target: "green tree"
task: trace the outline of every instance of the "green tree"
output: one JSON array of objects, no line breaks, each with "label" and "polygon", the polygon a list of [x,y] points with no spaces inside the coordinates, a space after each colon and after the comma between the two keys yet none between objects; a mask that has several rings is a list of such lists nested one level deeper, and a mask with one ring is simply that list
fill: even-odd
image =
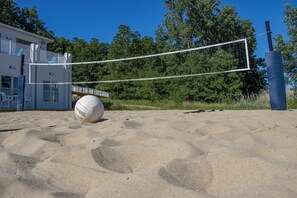
[{"label": "green tree", "polygon": [[54,42],[49,44],[48,46],[48,50],[53,52],[63,54],[67,52],[69,52],[69,51],[72,46],[72,44],[70,40],[66,38],[62,37],[56,37],[54,40]]},{"label": "green tree", "polygon": [[33,33],[53,39],[55,37],[53,32],[47,29],[44,22],[39,18],[38,13],[35,7],[30,8],[24,7],[26,8],[21,8],[12,0],[1,0],[0,3],[0,22],[4,23],[8,25],[16,27],[32,33]]},{"label": "green tree", "polygon": [[[251,67],[255,69],[250,73],[237,73],[205,77],[191,78],[172,81],[169,86],[174,90],[184,84],[187,86],[187,91],[183,85],[182,88],[188,95],[187,100],[192,100],[217,101],[238,99],[242,95],[247,95],[257,93],[264,88],[265,83],[263,74],[256,70],[259,62],[253,55],[256,46],[256,42],[253,29],[252,24],[249,20],[241,20],[234,7],[230,6],[220,7],[220,0],[165,0],[166,4],[167,12],[163,21],[163,25],[159,27],[156,33],[157,48],[162,51],[167,50],[185,49],[191,47],[196,47],[229,41],[242,38],[249,38],[248,46],[251,63]],[[243,61],[244,54],[240,57],[229,57],[233,54],[238,51],[234,49],[224,54],[223,52],[215,53],[209,50],[201,54],[198,52],[191,55],[186,55],[170,56],[162,58],[168,74],[174,74],[205,72],[218,66],[219,64],[223,68],[231,64],[240,66]],[[173,91],[171,95],[175,95],[176,91]],[[253,87],[248,83],[252,81]]]},{"label": "green tree", "polygon": [[[94,61],[105,60],[107,57],[109,50],[109,45],[105,43],[100,42],[98,39],[93,38],[90,42],[86,42],[85,40],[77,38],[74,38],[70,46],[67,48],[69,53],[72,54],[73,59],[71,60],[74,62],[79,62]],[[104,70],[101,64],[89,64],[87,65],[79,65],[73,66],[73,76],[72,74],[73,81],[77,82],[79,81],[83,82],[92,81],[97,81],[103,76],[102,73]],[[90,84],[89,87],[93,88],[97,85],[95,84]]]},{"label": "green tree", "polygon": [[276,43],[275,49],[276,47],[276,49],[281,51],[283,56],[284,68],[284,69],[286,73],[286,78],[287,84],[293,87],[295,91],[296,96],[297,94],[297,7],[293,8],[290,4],[286,4],[285,7],[286,10],[284,12],[285,16],[284,21],[287,26],[287,28],[288,40],[284,40],[283,36],[281,35],[277,35],[275,39]]},{"label": "green tree", "polygon": [[[149,50],[152,43],[152,39],[146,38],[144,41],[145,44],[143,44],[140,34],[136,31],[132,31],[130,27],[125,25],[120,25],[118,32],[114,37],[110,47],[110,51],[108,55],[108,59],[114,59],[127,57],[131,57],[141,55],[144,53],[144,49]],[[145,64],[144,60],[135,60],[133,61],[124,61],[106,64],[106,66],[110,72],[110,75],[105,78],[110,79],[114,80],[117,79],[122,79],[137,78],[143,76],[143,69]],[[139,99],[138,95],[142,92],[138,89],[140,89],[139,84],[127,82],[125,83],[117,83],[109,85],[105,85],[104,89],[109,91],[112,93],[112,97],[116,98],[125,99]]]},{"label": "green tree", "polygon": [[1,22],[8,25],[16,27],[19,27],[19,23],[18,19],[20,15],[21,11],[21,10],[13,0],[1,0],[0,3],[0,22]]}]

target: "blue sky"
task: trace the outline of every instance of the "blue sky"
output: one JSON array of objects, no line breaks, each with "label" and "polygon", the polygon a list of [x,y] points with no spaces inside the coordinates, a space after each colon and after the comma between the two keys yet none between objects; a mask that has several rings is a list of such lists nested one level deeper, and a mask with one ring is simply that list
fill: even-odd
[{"label": "blue sky", "polygon": [[[82,38],[88,41],[92,38],[97,38],[101,41],[111,43],[113,36],[117,33],[119,24],[129,25],[134,31],[138,31],[143,36],[153,36],[158,25],[161,25],[166,11],[164,7],[164,0],[127,0],[123,1],[119,0],[86,0],[82,1],[58,0],[14,0],[21,7],[30,7],[34,6],[38,9],[39,16],[46,24],[49,30],[53,30],[57,36],[71,39],[74,37]],[[242,19],[248,19],[252,21],[257,34],[265,32],[265,21],[270,20],[273,37],[280,33],[287,39],[286,31],[286,27],[283,21],[284,16],[283,12],[285,3],[291,3],[295,8],[297,5],[297,0],[222,0],[222,5],[229,4],[235,6],[237,11]],[[266,36],[257,37],[258,47],[256,54],[260,57],[264,57],[265,53],[268,49]]]}]

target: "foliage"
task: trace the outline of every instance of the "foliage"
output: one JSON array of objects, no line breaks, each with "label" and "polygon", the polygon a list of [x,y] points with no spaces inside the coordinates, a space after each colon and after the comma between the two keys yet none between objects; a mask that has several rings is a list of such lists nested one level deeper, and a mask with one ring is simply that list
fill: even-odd
[{"label": "foliage", "polygon": [[[254,34],[254,30],[250,21],[246,20],[241,20],[234,7],[228,6],[220,8],[220,0],[170,0],[166,1],[167,12],[162,25],[156,31],[156,43],[149,37],[141,38],[141,35],[136,31],[132,31],[129,26],[121,25],[111,44],[108,59],[138,56],[139,55],[151,54],[219,43],[242,38],[249,37],[249,46],[251,66],[254,70],[248,73],[238,73],[210,76],[204,76],[192,78],[132,83],[118,83],[110,85],[100,85],[96,86],[111,93],[112,98],[123,99],[145,99],[154,101],[159,100],[170,99],[180,103],[185,100],[192,101],[198,101],[214,102],[238,100],[243,96],[247,96],[258,93],[265,88],[264,73],[256,69],[264,64],[262,59],[256,59],[253,55],[256,45]],[[123,79],[158,76],[166,76],[215,71],[226,68],[227,70],[230,65],[239,65],[241,60],[234,56],[235,50],[231,51],[226,50],[197,52],[159,57],[159,58],[123,62],[107,64],[107,67],[111,74],[104,79]]]},{"label": "foliage", "polygon": [[275,49],[276,47],[276,49],[281,51],[283,56],[284,68],[284,69],[286,73],[286,80],[288,85],[292,86],[295,91],[295,94],[297,94],[297,40],[297,7],[293,8],[290,4],[286,4],[285,7],[286,9],[284,13],[285,15],[284,21],[287,26],[288,39],[286,42],[282,36],[283,35],[277,35],[275,39],[276,43]]},{"label": "foliage", "polygon": [[57,53],[63,54],[67,52],[69,52],[69,50],[72,45],[71,41],[69,39],[62,37],[61,38],[57,37],[55,39],[54,37],[54,42],[49,44],[47,47],[49,51],[51,51]]},{"label": "foliage", "polygon": [[176,103],[175,101],[169,100],[161,100],[152,102],[148,100],[124,100],[110,99],[102,98],[101,100],[105,106],[106,110],[198,110],[198,112],[210,111],[219,110],[247,110],[266,109],[270,109],[269,100],[265,100],[257,99],[253,100],[249,99],[243,99],[238,101],[217,103],[210,103],[195,101],[184,101],[180,103]]},{"label": "foliage", "polygon": [[[108,54],[108,59],[114,59],[126,57],[130,57],[148,54],[152,54],[156,53],[156,45],[151,37],[143,37],[142,39],[140,35],[137,31],[133,32],[129,26],[123,25],[119,25],[119,32],[115,36],[110,46],[110,50]],[[148,76],[155,76],[160,74],[160,69],[152,67],[158,64],[158,60],[154,59],[145,60],[141,60],[129,61],[124,61],[106,64],[105,67],[110,73],[106,76],[102,78],[106,80],[115,79],[121,79],[136,78]],[[126,83],[117,83],[109,85],[98,85],[97,88],[103,89],[109,91],[113,98],[126,99],[148,99],[153,100],[160,99],[159,94],[157,91],[160,87],[156,86],[159,83],[151,82],[143,82],[133,83],[128,82]]]},{"label": "foliage", "polygon": [[24,30],[30,32],[43,36],[50,38],[54,38],[54,33],[51,31],[47,30],[47,29],[44,22],[39,18],[38,13],[35,7],[29,8],[22,8],[18,7],[16,3],[12,0],[1,0],[0,3],[0,22],[5,24],[19,28]]},{"label": "foliage", "polygon": [[[176,103],[175,101],[169,100],[162,100],[153,102],[148,100],[120,100],[104,98],[100,98],[104,105],[107,110],[178,110],[200,110],[197,112],[203,112],[209,110],[211,111],[216,110],[245,110],[270,109],[269,93],[265,92],[261,92],[260,94],[251,96],[250,98],[242,98],[238,101],[234,101],[217,103],[210,103],[195,101],[184,101],[180,103]],[[288,94],[287,97],[288,105],[288,109],[297,109],[297,99],[292,94]]]},{"label": "foliage", "polygon": [[[148,37],[142,37],[139,32],[132,30],[128,25],[121,25],[111,44],[104,43],[94,38],[89,41],[77,38],[71,39],[55,37],[53,32],[47,30],[44,23],[38,16],[36,8],[20,8],[11,0],[5,0],[0,2],[2,10],[0,14],[0,21],[28,31],[52,38],[56,41],[49,45],[49,50],[60,53],[68,52],[72,55],[72,62],[92,61],[139,56],[202,46],[234,40],[249,37],[249,53],[252,71],[247,73],[234,73],[167,80],[106,84],[90,84],[86,86],[111,92],[112,99],[147,100],[151,101],[170,100],[180,105],[184,101],[225,102],[236,101],[244,97],[259,93],[265,87],[264,74],[257,69],[264,64],[262,59],[257,59],[253,54],[256,47],[256,42],[252,23],[248,20],[242,20],[232,6],[220,6],[221,0],[165,0],[167,12],[162,25],[156,29],[156,38]],[[214,51],[212,49],[181,54],[129,61],[115,62],[104,64],[94,64],[73,66],[73,81],[92,81],[166,76],[226,70],[232,65],[236,68],[240,67],[244,56],[239,49],[222,49]]]},{"label": "foliage", "polygon": [[[93,38],[90,42],[86,42],[86,41],[82,39],[74,38],[72,42],[70,47],[68,48],[68,52],[72,55],[73,59],[71,60],[74,62],[81,62],[88,61],[93,60],[91,61],[105,60],[109,51],[109,45],[105,43],[101,43],[98,39]],[[96,81],[102,76],[106,75],[106,73],[104,73],[104,68],[102,68],[102,65],[94,64],[91,64],[87,65],[80,65],[73,67],[73,76],[72,74],[73,81],[77,82]],[[89,87],[94,88],[96,84],[90,84]]]},{"label": "foliage", "polygon": [[[238,99],[243,95],[247,96],[251,94],[259,93],[265,87],[264,74],[256,70],[262,64],[261,60],[257,60],[253,55],[256,45],[256,41],[254,35],[254,30],[250,21],[246,20],[241,20],[234,7],[230,6],[220,7],[220,0],[191,0],[187,1],[181,0],[167,0],[166,5],[168,11],[163,22],[163,26],[160,26],[156,32],[157,38],[157,45],[160,45],[159,49],[164,49],[169,50],[202,46],[234,40],[242,38],[249,38],[249,49],[252,72],[246,73],[237,73],[226,75],[219,75],[211,77],[201,77],[185,81],[189,94],[187,100],[218,101]],[[197,54],[185,58],[186,62],[182,60],[163,60],[170,66],[172,70],[177,70],[181,64],[188,68],[192,66],[194,71],[198,67],[196,66],[213,68],[220,64],[223,67],[232,64],[232,57],[228,58],[228,54],[213,54],[209,53],[209,56],[203,57]],[[185,82],[179,81],[175,81],[173,87],[179,87],[175,84],[182,84]]]}]

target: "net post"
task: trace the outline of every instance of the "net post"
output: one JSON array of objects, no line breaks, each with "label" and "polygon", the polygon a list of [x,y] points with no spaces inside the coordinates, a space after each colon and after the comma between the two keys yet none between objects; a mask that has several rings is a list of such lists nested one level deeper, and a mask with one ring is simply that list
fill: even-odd
[{"label": "net post", "polygon": [[29,69],[28,67],[29,71],[29,76],[28,83],[31,84],[32,84],[32,63],[36,62],[35,61],[36,56],[35,56],[36,54],[35,45],[33,42],[30,46],[30,58]]},{"label": "net post", "polygon": [[266,53],[267,74],[269,91],[270,101],[271,110],[287,110],[286,98],[286,94],[284,76],[283,65],[281,52],[279,51],[271,51]]},{"label": "net post", "polygon": [[72,87],[71,80],[72,82],[71,76],[72,72],[71,68],[73,68],[67,63],[71,63],[71,54],[67,53],[64,53],[65,63],[65,67],[67,80],[68,84],[67,85],[69,86],[66,86],[67,94],[68,99],[67,100],[68,106],[67,107],[69,110],[72,109]]},{"label": "net post", "polygon": [[280,51],[273,51],[272,37],[272,33],[270,27],[270,23],[271,22],[267,21],[265,22],[267,34],[269,52],[266,52],[265,57],[266,62],[267,66],[267,71],[268,87],[269,91],[270,101],[271,110],[287,110],[286,92],[283,67],[282,55]]},{"label": "net post", "polygon": [[265,22],[266,28],[267,36],[269,48],[269,51],[273,51],[272,37],[271,33],[272,34],[270,26],[270,22],[268,21]]},{"label": "net post", "polygon": [[247,67],[249,71],[250,69],[250,65],[249,56],[249,52],[248,47],[247,38],[244,39],[245,43],[245,47],[246,55]]}]

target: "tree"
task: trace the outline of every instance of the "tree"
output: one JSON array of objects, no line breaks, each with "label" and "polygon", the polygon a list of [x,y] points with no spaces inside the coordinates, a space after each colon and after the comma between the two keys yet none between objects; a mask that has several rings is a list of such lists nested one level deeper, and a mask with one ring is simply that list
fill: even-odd
[{"label": "tree", "polygon": [[58,38],[60,37],[55,37],[53,43],[48,44],[47,49],[48,47],[48,50],[53,52],[63,54],[67,52],[69,52],[69,51],[72,46],[72,44],[70,40],[66,38],[62,37]]},{"label": "tree", "polygon": [[[141,54],[140,48],[141,42],[140,35],[137,31],[133,32],[129,26],[124,25],[120,25],[118,32],[114,37],[112,42],[110,46],[110,50],[108,55],[108,59],[114,59],[127,57],[131,57],[137,54]],[[138,61],[122,61],[118,62],[106,64],[106,68],[109,70],[109,75],[105,79],[113,80],[118,79],[116,80],[123,79],[132,78],[136,75],[135,70],[137,72],[139,68],[142,64],[137,64]],[[132,99],[132,94],[130,93],[135,93],[136,89],[133,83],[130,83],[118,83],[110,85],[103,85],[103,89],[110,91],[112,93],[112,97],[116,98],[125,99]]]},{"label": "tree", "polygon": [[[256,46],[256,41],[254,35],[254,30],[250,21],[246,20],[241,20],[236,12],[234,7],[228,6],[220,8],[220,0],[168,0],[166,3],[167,12],[163,21],[163,25],[158,27],[156,31],[156,43],[149,37],[141,38],[140,34],[136,31],[132,31],[129,26],[121,25],[118,32],[113,39],[108,56],[109,59],[128,57],[172,51],[191,47],[195,47],[224,42],[241,38],[249,37],[249,46],[251,65],[254,69],[262,62],[256,59],[253,53]],[[191,78],[187,78],[135,83],[118,83],[110,85],[104,85],[104,89],[112,92],[112,97],[122,99],[171,99],[178,102],[185,100],[199,100],[209,102],[214,102],[236,100],[243,95],[247,96],[257,93],[265,87],[265,83],[263,74],[256,70],[250,73],[236,73],[212,76],[206,76]],[[105,79],[120,79],[150,77],[178,75],[205,72],[217,71],[216,69],[223,69],[227,70],[230,65],[241,65],[244,61],[245,53],[240,57],[237,56],[239,49],[211,50],[199,51],[189,53],[172,55],[131,61],[125,61],[107,64],[107,68],[110,73]]]},{"label": "tree", "polygon": [[0,22],[1,22],[8,25],[16,27],[19,27],[18,17],[20,16],[21,10],[13,0],[1,0],[0,3]]},{"label": "tree", "polygon": [[[105,43],[101,43],[98,39],[92,38],[90,42],[86,42],[85,40],[77,38],[74,38],[70,46],[67,48],[69,53],[72,54],[73,59],[73,62],[79,62],[94,61],[105,60],[107,57],[109,50],[109,45]],[[81,65],[73,66],[73,73],[72,77],[74,82],[78,82],[79,81],[83,82],[92,81],[97,81],[103,76],[102,73],[104,70],[100,64],[89,64],[87,65]],[[97,85],[93,84],[90,84],[89,87],[93,88]]]},{"label": "tree", "polygon": [[282,35],[277,35],[275,39],[276,43],[275,49],[276,47],[276,49],[281,51],[283,56],[284,68],[286,75],[286,80],[287,84],[293,87],[295,91],[295,95],[297,95],[297,7],[293,8],[290,4],[285,4],[285,6],[286,10],[284,12],[285,16],[284,21],[287,26],[287,33],[289,38],[285,41]]},{"label": "tree", "polygon": [[0,22],[4,23],[5,24],[19,28],[29,32],[33,33],[53,39],[55,37],[53,31],[49,31],[46,27],[44,22],[39,18],[38,13],[35,7],[29,8],[22,8],[18,7],[16,3],[12,0],[1,0],[0,3]]},{"label": "tree", "polygon": [[[200,100],[210,102],[217,102],[227,100],[236,100],[243,95],[247,96],[258,92],[265,87],[265,82],[262,74],[256,68],[263,63],[253,55],[256,45],[252,23],[248,20],[241,20],[233,6],[220,7],[221,0],[165,0],[167,11],[162,25],[157,28],[155,41],[152,37],[143,37],[136,31],[132,31],[129,26],[121,25],[111,44],[103,43],[96,39],[92,39],[88,42],[82,39],[75,38],[71,41],[68,39],[55,37],[53,32],[47,30],[44,22],[38,16],[36,8],[20,8],[11,0],[2,0],[0,4],[1,8],[0,21],[5,23],[56,40],[48,46],[49,50],[59,53],[68,52],[72,54],[73,62],[91,61],[129,57],[152,54],[208,45],[248,37],[251,66],[254,70],[249,73],[236,73],[212,76],[208,76],[132,83],[117,83],[109,85],[101,84],[96,85],[92,84],[87,86],[110,91],[113,97],[123,99],[147,99],[151,100],[166,99],[171,99],[177,102],[185,100]],[[73,81],[90,81],[153,77],[176,75],[213,71],[218,68],[226,70],[231,65],[241,65],[244,55],[238,59],[239,49],[225,49],[219,50],[206,50],[202,52],[196,52],[128,61],[116,62],[105,64],[94,64],[73,66]]]},{"label": "tree", "polygon": [[[167,12],[163,21],[163,25],[159,27],[156,33],[156,38],[158,49],[172,50],[203,46],[218,43],[244,38],[249,38],[249,54],[251,62],[251,67],[255,69],[252,73],[237,73],[222,75],[202,77],[184,80],[184,79],[172,81],[171,86],[173,91],[171,95],[176,95],[176,88],[185,83],[187,90],[183,85],[182,89],[188,93],[187,100],[192,100],[217,101],[238,99],[243,95],[248,95],[257,93],[265,87],[265,83],[263,74],[256,70],[258,62],[253,54],[256,46],[256,42],[253,29],[252,24],[249,20],[241,20],[234,7],[230,6],[220,7],[220,0],[165,0],[166,4]],[[190,69],[192,73],[198,70],[202,71],[207,70],[206,66],[209,68],[215,68],[219,63],[223,67],[235,61],[236,57],[232,57],[228,59],[222,57],[228,57],[237,51],[233,50],[223,56],[222,52],[214,54],[210,50],[203,54],[195,53],[192,55],[181,55],[173,57],[161,58],[165,64],[167,69],[167,73],[176,74],[173,72],[188,73]],[[253,86],[247,83],[253,81]],[[238,59],[236,64],[241,64]]]}]

